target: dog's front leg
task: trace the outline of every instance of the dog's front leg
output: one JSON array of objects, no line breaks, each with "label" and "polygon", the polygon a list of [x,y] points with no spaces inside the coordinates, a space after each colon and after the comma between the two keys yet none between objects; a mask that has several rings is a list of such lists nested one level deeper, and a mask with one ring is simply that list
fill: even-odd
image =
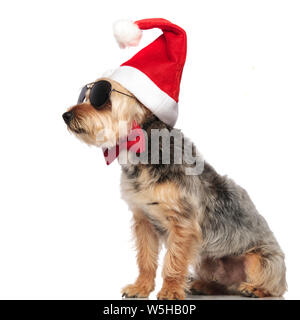
[{"label": "dog's front leg", "polygon": [[158,256],[159,248],[159,240],[157,235],[153,229],[153,227],[149,221],[145,217],[143,213],[139,211],[135,211],[133,215],[134,222],[133,229],[136,240],[137,258],[137,262],[139,270],[139,275],[134,284],[128,285],[122,289],[122,295],[126,297],[137,297],[135,298],[144,297],[148,297],[150,293],[154,290]]},{"label": "dog's front leg", "polygon": [[163,284],[162,288],[156,297],[161,300],[171,300],[184,299],[189,265],[196,256],[197,252],[197,248],[199,233],[195,232],[190,224],[178,224],[178,222],[173,222],[169,231],[169,235],[166,242],[167,248],[167,252],[164,260],[163,271]]}]

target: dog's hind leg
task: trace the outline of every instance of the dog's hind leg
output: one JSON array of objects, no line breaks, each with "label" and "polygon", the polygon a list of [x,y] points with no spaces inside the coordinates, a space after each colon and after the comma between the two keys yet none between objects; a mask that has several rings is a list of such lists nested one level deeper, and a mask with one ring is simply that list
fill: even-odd
[{"label": "dog's hind leg", "polygon": [[285,271],[285,267],[283,255],[280,253],[276,253],[265,255],[259,252],[253,252],[245,255],[245,261],[244,261],[246,277],[246,281],[241,283],[238,289],[238,293],[246,296],[259,298],[263,297],[274,296],[282,296],[286,290]]}]

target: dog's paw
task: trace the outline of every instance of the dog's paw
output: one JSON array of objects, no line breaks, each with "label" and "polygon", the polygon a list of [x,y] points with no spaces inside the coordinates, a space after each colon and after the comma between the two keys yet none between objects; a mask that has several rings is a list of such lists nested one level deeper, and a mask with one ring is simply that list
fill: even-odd
[{"label": "dog's paw", "polygon": [[196,280],[189,282],[189,288],[185,290],[187,294],[196,295],[205,295],[205,291],[203,289],[202,283],[200,281]]},{"label": "dog's paw", "polygon": [[187,288],[185,288],[185,292],[186,294],[195,295],[203,295],[205,294],[202,289],[202,284],[199,280],[195,280],[192,275],[189,275],[187,279]]},{"label": "dog's paw", "polygon": [[165,287],[161,289],[157,296],[158,299],[161,300],[184,300],[185,298],[185,294],[184,289],[176,288],[171,288]]},{"label": "dog's paw", "polygon": [[264,291],[250,284],[244,283],[242,284],[241,284],[238,290],[240,294],[246,297],[258,298],[262,298],[268,296],[268,294]]},{"label": "dog's paw", "polygon": [[126,286],[121,290],[122,296],[122,297],[129,298],[147,298],[149,295],[154,289],[154,285],[152,284],[146,284],[148,283],[140,284],[135,283]]}]

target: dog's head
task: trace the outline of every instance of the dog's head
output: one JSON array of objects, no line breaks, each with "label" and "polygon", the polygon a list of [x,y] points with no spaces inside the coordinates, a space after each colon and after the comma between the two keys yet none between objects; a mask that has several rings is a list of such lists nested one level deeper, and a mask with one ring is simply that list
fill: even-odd
[{"label": "dog's head", "polygon": [[[72,133],[82,141],[90,145],[106,147],[113,147],[119,139],[127,135],[131,128],[133,123],[141,124],[151,112],[145,107],[125,88],[115,81],[106,78],[102,78],[95,81],[92,85],[88,87],[80,103],[68,109],[68,111],[63,114],[63,118],[69,129]],[[92,105],[90,100],[90,96],[93,85],[102,80],[109,82],[107,84],[111,89],[109,96],[102,101],[106,102],[98,108]],[[120,125],[122,123],[122,128],[127,128],[127,133],[120,129]]]}]

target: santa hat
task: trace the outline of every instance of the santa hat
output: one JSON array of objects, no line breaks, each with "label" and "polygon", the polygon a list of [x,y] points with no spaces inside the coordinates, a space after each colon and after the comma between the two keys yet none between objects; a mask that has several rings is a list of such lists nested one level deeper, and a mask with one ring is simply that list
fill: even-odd
[{"label": "santa hat", "polygon": [[187,43],[185,30],[167,20],[158,18],[152,19],[145,19],[134,22],[123,20],[116,22],[114,26],[114,35],[121,48],[128,46],[137,46],[142,36],[142,30],[146,30],[154,28],[159,28],[163,32],[157,39],[141,50],[129,60],[124,63],[111,74],[109,78],[118,82],[136,96],[136,98],[155,114],[162,121],[171,126],[175,125],[178,115],[178,100],[181,77],[186,57]]}]

